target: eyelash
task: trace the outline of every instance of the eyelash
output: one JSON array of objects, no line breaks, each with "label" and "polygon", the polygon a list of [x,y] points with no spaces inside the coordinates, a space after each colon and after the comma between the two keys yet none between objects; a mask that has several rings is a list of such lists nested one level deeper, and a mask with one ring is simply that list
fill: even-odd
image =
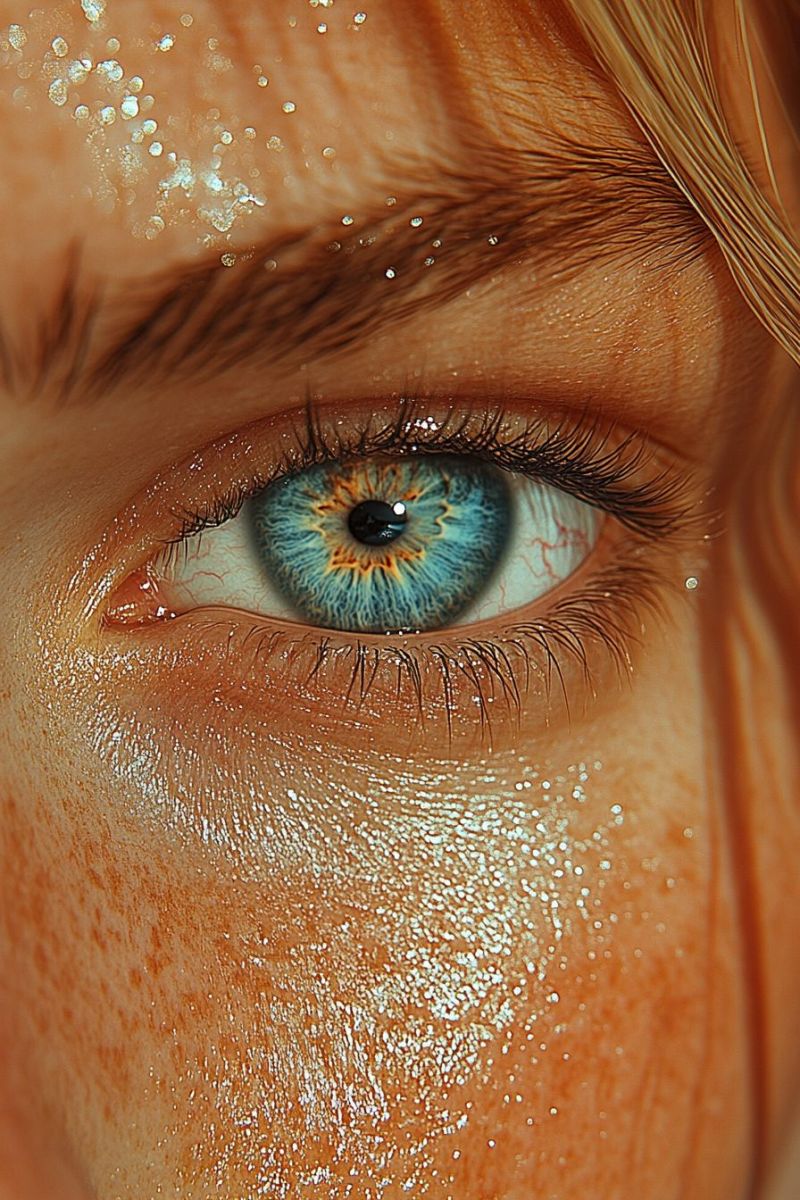
[{"label": "eyelash", "polygon": [[181,522],[179,532],[167,543],[177,545],[236,516],[248,499],[276,481],[322,463],[373,455],[465,454],[560,489],[615,518],[633,532],[653,538],[667,537],[685,524],[691,514],[691,506],[679,502],[684,480],[665,469],[643,483],[627,487],[626,482],[646,469],[653,453],[641,436],[630,433],[609,448],[613,431],[602,427],[596,418],[563,419],[551,429],[544,417],[527,423],[511,438],[502,436],[508,413],[499,405],[481,416],[476,426],[474,412],[449,412],[441,422],[427,415],[430,406],[414,398],[404,398],[393,421],[372,430],[368,425],[348,432],[326,425],[318,408],[310,401],[306,404],[304,425],[297,429],[297,444],[269,472],[214,498],[207,506],[172,511]]},{"label": "eyelash", "polygon": [[[459,680],[466,680],[483,731],[491,737],[492,703],[501,700],[504,714],[519,717],[525,695],[535,674],[549,697],[555,681],[569,713],[565,667],[567,658],[575,664],[592,692],[591,645],[603,646],[620,676],[625,676],[644,610],[658,611],[668,578],[642,549],[672,543],[694,524],[694,504],[683,499],[692,492],[684,472],[655,466],[656,451],[640,434],[617,435],[591,415],[528,419],[510,432],[511,412],[500,404],[479,415],[473,409],[451,410],[441,419],[431,417],[432,401],[406,397],[392,418],[334,420],[310,401],[292,428],[294,443],[267,469],[191,508],[172,509],[178,532],[163,543],[167,556],[160,561],[168,567],[194,537],[235,517],[248,499],[278,479],[324,462],[373,455],[465,454],[563,490],[614,518],[629,534],[618,540],[610,561],[592,574],[580,590],[556,600],[541,618],[508,621],[499,632],[446,629],[427,635],[366,637],[300,627],[278,629],[269,619],[250,617],[244,630],[238,621],[192,613],[191,630],[204,640],[226,630],[226,663],[239,635],[244,674],[260,668],[276,654],[299,669],[304,687],[324,685],[326,670],[335,671],[330,691],[361,711],[386,670],[393,672],[393,694],[409,690],[420,719],[426,720],[432,710],[442,709],[451,741]],[[430,692],[430,679],[437,680],[438,696]]]}]

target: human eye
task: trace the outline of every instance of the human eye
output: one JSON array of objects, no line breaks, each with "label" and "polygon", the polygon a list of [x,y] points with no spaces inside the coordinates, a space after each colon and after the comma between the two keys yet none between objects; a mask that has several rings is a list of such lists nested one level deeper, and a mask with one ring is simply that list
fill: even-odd
[{"label": "human eye", "polygon": [[509,404],[404,399],[347,412],[314,403],[194,457],[182,476],[213,481],[171,507],[178,529],[120,582],[106,606],[104,622],[111,632],[184,628],[192,647],[223,638],[228,671],[239,653],[241,672],[274,680],[282,695],[315,691],[315,701],[332,711],[343,701],[363,706],[371,693],[385,714],[391,696],[411,690],[420,717],[442,710],[451,729],[454,714],[472,708],[481,723],[489,722],[495,700],[518,709],[533,679],[547,692],[556,677],[563,692],[569,663],[587,680],[597,650],[618,667],[629,657],[628,628],[659,587],[660,548],[671,543],[689,518],[689,506],[662,454],[642,436],[604,426],[593,416],[523,410]]}]

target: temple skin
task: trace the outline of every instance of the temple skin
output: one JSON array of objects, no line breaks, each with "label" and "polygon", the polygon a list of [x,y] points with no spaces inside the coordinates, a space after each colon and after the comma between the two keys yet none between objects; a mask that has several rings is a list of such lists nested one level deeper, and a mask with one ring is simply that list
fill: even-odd
[{"label": "temple skin", "polygon": [[[518,264],[339,351],[305,357],[301,346],[270,366],[148,390],[147,378],[100,403],[59,405],[55,379],[2,389],[3,638],[0,642],[0,1196],[1,1200],[407,1196],[555,1200],[741,1200],[766,1191],[796,1102],[800,979],[795,922],[797,899],[796,637],[797,373],[748,311],[711,245],[677,269],[624,254],[565,273]],[[346,415],[356,402],[389,403],[413,384],[442,397],[509,396],[515,405],[583,404],[653,438],[699,516],[660,553],[657,602],[634,608],[624,670],[596,643],[588,648],[592,685],[576,665],[564,669],[568,703],[535,672],[516,719],[502,713],[487,739],[468,686],[459,691],[451,740],[438,707],[421,723],[413,696],[384,694],[360,708],[342,702],[345,680],[331,673],[302,688],[283,664],[231,660],[224,642],[174,624],[142,631],[106,629],[97,613],[147,549],[157,552],[197,476],[228,482],[236,463],[281,437],[281,415],[314,394]],[[192,3],[126,4],[109,1],[98,23],[77,4],[43,5],[37,28],[12,0],[0,0],[0,30],[19,23],[28,39],[0,71],[2,293],[5,358],[31,367],[76,244],[87,289],[124,299],[149,277],[370,210],[407,187],[408,163],[454,161],[481,141],[527,147],[562,125],[607,145],[642,144],[631,118],[558,21],[490,4],[371,4],[360,23],[348,7]],[[67,42],[66,61],[117,59],[153,98],[162,155],[133,143],[123,117],[93,139],[74,108],[122,97],[94,74],[64,105],[52,102],[54,39]],[[161,190],[170,145],[198,169],[217,170],[223,187]],[[243,180],[268,202],[212,208]],[[787,136],[771,106],[768,133],[781,163]],[[225,126],[236,135],[218,170],[209,165]],[[732,96],[745,69],[732,50],[726,66]],[[114,333],[101,316],[92,332],[99,349]]]}]

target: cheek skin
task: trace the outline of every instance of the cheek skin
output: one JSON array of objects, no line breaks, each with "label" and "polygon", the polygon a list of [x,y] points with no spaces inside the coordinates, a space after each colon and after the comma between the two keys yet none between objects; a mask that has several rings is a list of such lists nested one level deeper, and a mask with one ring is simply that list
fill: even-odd
[{"label": "cheek skin", "polygon": [[[310,829],[326,809],[335,825],[327,845],[310,837],[306,863],[293,855],[261,872],[224,845],[204,846],[192,828],[164,830],[158,811],[86,757],[39,783],[48,802],[20,804],[10,818],[16,838],[3,884],[14,952],[19,1032],[35,1078],[103,1197],[157,1194],[203,1197],[222,1187],[236,1195],[407,1196],[404,1184],[441,1197],[528,1196],[534,1178],[543,1195],[628,1194],[671,1197],[678,1172],[687,1197],[733,1196],[743,1169],[716,1126],[746,1131],[738,957],[724,865],[715,860],[713,819],[696,771],[696,723],[663,717],[684,754],[659,763],[631,752],[642,710],[657,719],[664,672],[615,708],[621,736],[601,726],[554,746],[546,767],[520,755],[497,755],[482,766],[405,774],[381,762],[298,762],[284,779],[263,761],[270,799],[279,807],[291,787]],[[588,745],[605,747],[599,769]],[[730,1176],[718,1192],[720,1158]]]}]

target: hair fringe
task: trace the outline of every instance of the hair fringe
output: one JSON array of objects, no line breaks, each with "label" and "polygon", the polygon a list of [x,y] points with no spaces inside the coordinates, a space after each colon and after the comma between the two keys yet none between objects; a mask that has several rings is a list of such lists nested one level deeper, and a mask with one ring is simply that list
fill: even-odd
[{"label": "hair fringe", "polygon": [[[669,173],[711,231],[741,291],[757,317],[793,359],[800,365],[800,244],[779,198],[763,125],[751,54],[745,0],[732,0],[767,172],[774,199],[759,185],[726,118],[720,96],[711,53],[708,5],[702,0],[564,0],[567,7],[595,57],[617,85],[627,105]],[[795,78],[800,77],[800,61],[796,61]]]}]

